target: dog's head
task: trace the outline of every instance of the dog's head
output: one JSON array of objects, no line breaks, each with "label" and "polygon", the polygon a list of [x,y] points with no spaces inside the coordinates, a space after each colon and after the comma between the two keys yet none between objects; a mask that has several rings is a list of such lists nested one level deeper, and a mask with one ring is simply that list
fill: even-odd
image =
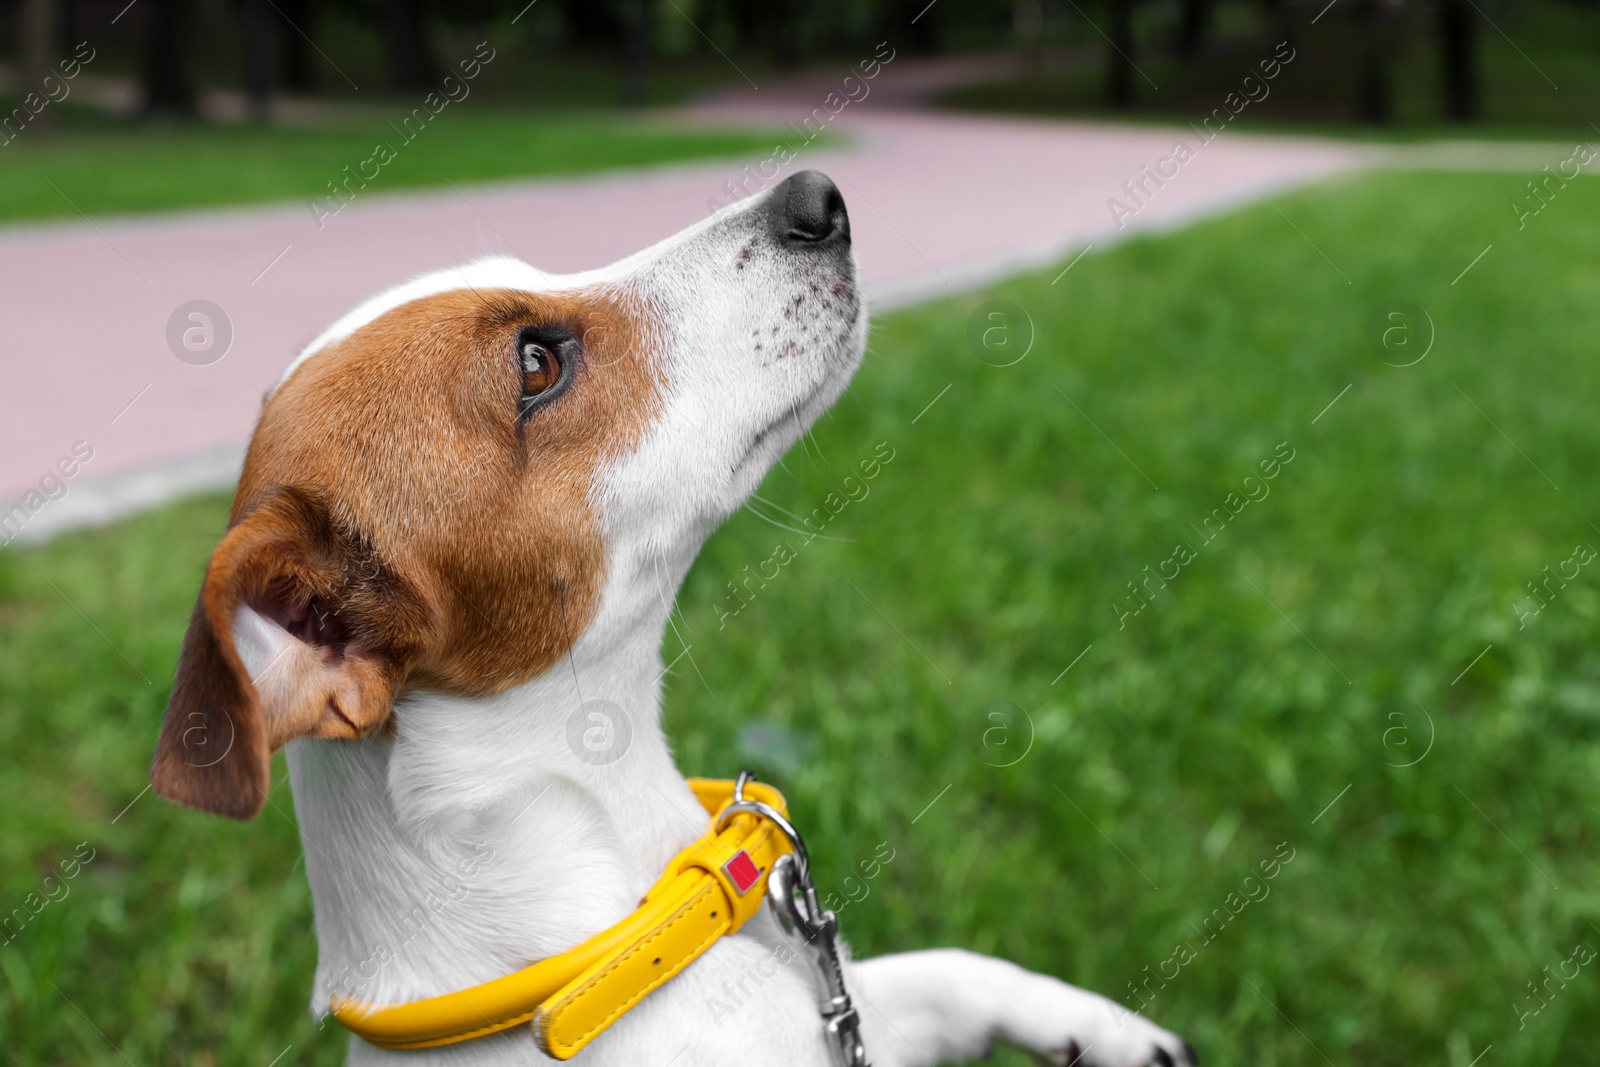
[{"label": "dog's head", "polygon": [[249,819],[265,802],[271,752],[295,737],[360,738],[384,727],[398,694],[415,689],[486,695],[529,680],[554,667],[595,619],[618,571],[650,555],[683,559],[750,494],[773,463],[844,389],[865,348],[865,319],[844,204],[835,186],[817,172],[804,172],[653,247],[600,271],[555,278],[512,259],[491,259],[416,280],[358,307],[313,343],[268,399],[253,437],[226,534],[212,556],[187,633],[152,768],[152,785],[163,796],[218,814]]}]

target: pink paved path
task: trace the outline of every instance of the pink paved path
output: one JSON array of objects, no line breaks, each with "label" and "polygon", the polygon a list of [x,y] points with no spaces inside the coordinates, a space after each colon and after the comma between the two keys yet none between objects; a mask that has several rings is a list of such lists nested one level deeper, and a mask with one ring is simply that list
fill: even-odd
[{"label": "pink paved path", "polygon": [[[319,231],[306,204],[23,227],[0,231],[0,321],[4,322],[5,387],[0,425],[0,502],[16,500],[80,440],[95,450],[65,499],[47,505],[29,524],[28,536],[93,519],[95,508],[118,510],[171,493],[174,485],[226,482],[267,389],[300,348],[334,318],[371,293],[420,272],[494,252],[512,252],[547,270],[568,271],[599,266],[656,241],[705,215],[707,200],[750,159],[603,176],[388,195],[370,189]],[[816,166],[836,178],[846,198],[869,293],[878,307],[957,290],[1118,237],[1106,204],[1122,183],[1169,152],[1178,136],[1195,145],[1193,131],[962,117],[859,105],[833,121],[853,138],[851,147],[803,153],[795,166]],[[1225,134],[1204,148],[1129,223],[1126,233],[1166,227],[1258,197],[1251,185],[1266,193],[1368,163],[1372,157],[1358,145]],[[191,366],[176,359],[165,342],[168,317],[178,305],[198,297],[224,308],[235,330],[230,352],[211,366]],[[719,106],[714,117],[780,123],[806,115],[812,102],[766,96],[767,113]],[[96,499],[97,481],[124,495],[121,505]]]}]

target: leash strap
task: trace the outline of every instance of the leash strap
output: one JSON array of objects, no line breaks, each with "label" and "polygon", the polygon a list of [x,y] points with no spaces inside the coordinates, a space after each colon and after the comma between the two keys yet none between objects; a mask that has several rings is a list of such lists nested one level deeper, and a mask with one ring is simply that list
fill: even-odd
[{"label": "leash strap", "polygon": [[[531,1023],[536,1042],[550,1057],[569,1059],[615,1020],[759,911],[768,879],[780,859],[792,848],[785,801],[779,791],[742,774],[738,782],[690,778],[689,785],[714,822],[707,833],[675,856],[634,913],[571,950],[495,980],[452,993],[397,1005],[372,1005],[335,997],[331,1010],[340,1024],[373,1044],[392,1049],[419,1049],[452,1044]],[[766,813],[776,813],[784,830]]]},{"label": "leash strap", "polygon": [[803,937],[811,954],[811,961],[820,999],[819,1008],[835,1067],[870,1067],[860,1031],[860,1021],[845,982],[838,944],[838,923],[834,912],[821,908],[809,868],[809,856],[804,841],[783,812],[774,809],[759,800],[745,800],[744,789],[755,780],[749,772],[742,772],[734,788],[733,801],[716,817],[718,827],[737,812],[748,811],[773,823],[786,837],[792,851],[778,857],[768,878],[767,893],[787,933]]}]

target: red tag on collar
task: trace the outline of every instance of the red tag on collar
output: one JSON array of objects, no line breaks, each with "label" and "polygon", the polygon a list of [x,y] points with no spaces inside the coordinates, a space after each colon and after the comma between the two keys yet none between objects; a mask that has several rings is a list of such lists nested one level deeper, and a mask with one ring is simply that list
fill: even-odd
[{"label": "red tag on collar", "polygon": [[723,869],[741,896],[748,892],[759,880],[761,872],[746,850],[740,850],[724,865]]}]

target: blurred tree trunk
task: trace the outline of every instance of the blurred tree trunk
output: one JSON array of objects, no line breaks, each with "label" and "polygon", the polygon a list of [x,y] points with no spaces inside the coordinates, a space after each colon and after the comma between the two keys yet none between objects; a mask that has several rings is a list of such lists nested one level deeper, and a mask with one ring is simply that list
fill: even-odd
[{"label": "blurred tree trunk", "polygon": [[431,88],[438,79],[438,68],[426,35],[422,0],[386,0],[385,27],[389,56],[390,82],[393,89],[418,90]]},{"label": "blurred tree trunk", "polygon": [[646,104],[648,89],[648,63],[650,32],[649,0],[623,0],[621,53],[623,102],[629,106],[641,107]]},{"label": "blurred tree trunk", "polygon": [[1471,122],[1479,117],[1480,99],[1476,53],[1476,24],[1468,0],[1442,0],[1439,8],[1437,25],[1441,67],[1441,88],[1446,116],[1453,121]]},{"label": "blurred tree trunk", "polygon": [[309,0],[274,0],[285,25],[278,27],[277,41],[280,63],[279,72],[283,86],[289,90],[303,92],[311,90],[314,85],[310,43],[307,38],[313,35],[313,13]]},{"label": "blurred tree trunk", "polygon": [[1210,26],[1211,8],[1209,0],[1181,0],[1179,28],[1176,43],[1176,53],[1184,59],[1190,59],[1197,55],[1204,44]]},{"label": "blurred tree trunk", "polygon": [[142,78],[144,109],[147,114],[198,117],[198,98],[193,69],[193,40],[197,12],[194,0],[148,0],[144,11],[145,25]]},{"label": "blurred tree trunk", "polygon": [[1024,72],[1030,76],[1039,74],[1043,68],[1042,48],[1044,24],[1044,15],[1041,0],[1012,0],[1012,25],[1014,44],[1021,56]]},{"label": "blurred tree trunk", "polygon": [[911,27],[911,42],[914,53],[921,55],[937,55],[944,51],[944,35],[942,31],[943,12],[942,4],[930,7],[918,4],[920,17]]},{"label": "blurred tree trunk", "polygon": [[85,39],[78,33],[79,5],[75,0],[57,0],[57,15],[55,21],[55,50],[60,53],[70,54],[79,42]]},{"label": "blurred tree trunk", "polygon": [[[28,94],[37,94],[38,99],[44,99],[43,79],[51,72],[51,60],[56,28],[55,0],[22,0],[17,14],[20,22],[19,44],[18,83],[15,88],[15,103],[21,105]],[[33,117],[30,125],[48,129],[53,124],[54,116],[47,106]]]},{"label": "blurred tree trunk", "polygon": [[1357,110],[1360,121],[1373,124],[1386,124],[1392,119],[1392,93],[1389,64],[1392,26],[1383,0],[1362,0],[1353,8],[1360,34],[1362,53],[1360,63]]},{"label": "blurred tree trunk", "polygon": [[241,14],[246,80],[247,109],[251,120],[258,123],[264,123],[270,120],[275,77],[277,26],[278,17],[272,6],[272,0],[243,0]]},{"label": "blurred tree trunk", "polygon": [[738,47],[742,50],[748,50],[759,42],[759,6],[756,0],[729,0],[728,13],[738,38]]},{"label": "blurred tree trunk", "polygon": [[794,70],[800,65],[800,38],[796,7],[794,0],[768,0],[762,5],[772,13],[769,26],[773,63],[781,70]]},{"label": "blurred tree trunk", "polygon": [[[610,3],[598,3],[593,0],[565,0],[561,7],[564,35],[569,42],[582,45],[603,45],[609,48],[620,40],[621,28],[618,13]],[[623,7],[632,0],[622,0]]]},{"label": "blurred tree trunk", "polygon": [[1110,22],[1108,38],[1106,96],[1110,106],[1118,108],[1128,107],[1133,103],[1135,70],[1132,58],[1135,45],[1132,22],[1133,0],[1108,0]]},{"label": "blurred tree trunk", "polygon": [[1293,48],[1295,37],[1293,22],[1286,0],[1264,0],[1270,34],[1273,42],[1286,42]]}]

